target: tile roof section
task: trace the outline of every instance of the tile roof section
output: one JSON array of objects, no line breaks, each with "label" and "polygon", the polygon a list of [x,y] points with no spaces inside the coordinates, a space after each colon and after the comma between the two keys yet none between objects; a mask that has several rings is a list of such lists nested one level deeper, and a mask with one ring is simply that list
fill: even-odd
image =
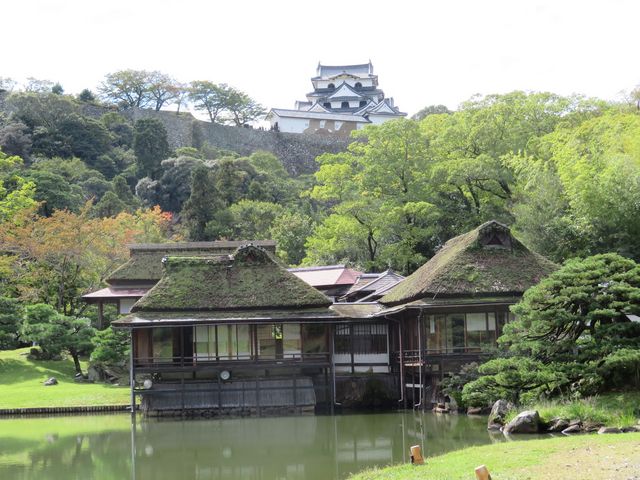
[{"label": "tile roof section", "polygon": [[338,285],[352,285],[361,273],[355,270],[348,268],[344,265],[334,265],[330,266],[310,267],[295,268],[289,269],[290,272],[310,285],[314,287],[326,287]]},{"label": "tile roof section", "polygon": [[322,120],[326,120],[349,121],[363,123],[370,123],[370,121],[364,117],[356,115],[333,113],[327,113],[280,109],[271,109],[268,115],[274,114],[280,117],[299,118],[305,118]]}]

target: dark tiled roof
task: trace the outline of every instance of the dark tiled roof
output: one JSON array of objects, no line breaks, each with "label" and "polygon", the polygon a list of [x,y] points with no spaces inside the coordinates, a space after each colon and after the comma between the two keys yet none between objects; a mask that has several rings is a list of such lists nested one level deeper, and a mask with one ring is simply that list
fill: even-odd
[{"label": "dark tiled roof", "polygon": [[490,221],[469,232],[449,240],[429,261],[395,287],[380,300],[383,304],[394,305],[406,303],[419,299],[452,296],[466,296],[475,297],[495,295],[521,294],[557,268],[555,264],[543,257],[529,250],[512,235],[508,227],[495,221]]}]

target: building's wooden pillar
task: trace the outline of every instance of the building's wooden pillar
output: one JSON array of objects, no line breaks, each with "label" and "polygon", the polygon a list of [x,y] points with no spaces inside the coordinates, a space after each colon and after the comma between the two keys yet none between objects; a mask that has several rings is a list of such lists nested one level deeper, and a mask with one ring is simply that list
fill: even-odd
[{"label": "building's wooden pillar", "polygon": [[130,360],[129,358],[130,364],[130,384],[131,392],[130,396],[131,406],[131,414],[135,416],[135,378],[134,355],[134,331],[132,328],[130,331]]}]

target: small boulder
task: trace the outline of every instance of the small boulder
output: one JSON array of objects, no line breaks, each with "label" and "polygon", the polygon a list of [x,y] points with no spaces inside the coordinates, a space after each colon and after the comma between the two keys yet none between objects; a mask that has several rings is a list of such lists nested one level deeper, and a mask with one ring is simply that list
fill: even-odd
[{"label": "small boulder", "polygon": [[54,377],[50,377],[50,378],[46,380],[43,384],[44,386],[48,386],[57,385],[58,383],[57,379]]},{"label": "small boulder", "polygon": [[568,427],[561,431],[562,434],[571,434],[578,433],[582,432],[582,424],[580,423],[572,423]]},{"label": "small boulder", "polygon": [[620,429],[616,427],[609,427],[603,426],[596,432],[599,434],[605,434],[622,433],[621,429]]},{"label": "small boulder", "polygon": [[487,426],[488,430],[500,430],[504,426],[505,418],[510,409],[513,408],[512,405],[505,400],[497,400],[494,404],[489,415],[488,422]]},{"label": "small boulder", "polygon": [[481,415],[483,410],[483,408],[481,407],[468,407],[467,410],[467,415]]},{"label": "small boulder", "polygon": [[561,432],[570,426],[570,424],[568,420],[561,418],[553,418],[548,424],[546,430],[553,433],[557,432]]},{"label": "small boulder", "polygon": [[584,431],[588,433],[598,432],[600,428],[601,428],[606,425],[600,422],[584,422],[582,426]]},{"label": "small boulder", "polygon": [[626,427],[621,428],[621,430],[623,433],[640,432],[640,427],[630,426]]},{"label": "small boulder", "polygon": [[520,413],[503,428],[503,433],[507,434],[520,433],[538,433],[540,430],[540,420],[539,413],[534,410],[526,411]]},{"label": "small boulder", "polygon": [[104,371],[100,368],[94,365],[90,365],[87,371],[87,377],[89,381],[94,382],[102,382],[104,379]]}]

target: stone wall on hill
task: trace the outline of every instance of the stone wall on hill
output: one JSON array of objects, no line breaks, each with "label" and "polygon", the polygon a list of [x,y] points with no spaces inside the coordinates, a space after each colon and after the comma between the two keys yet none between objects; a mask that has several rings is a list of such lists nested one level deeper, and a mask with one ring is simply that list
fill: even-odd
[{"label": "stone wall on hill", "polygon": [[175,112],[136,109],[125,112],[133,121],[143,118],[154,118],[162,121],[168,133],[170,146],[174,148],[185,146],[193,146],[198,147],[206,143],[221,149],[232,150],[242,155],[248,155],[257,150],[263,150],[271,152],[280,158],[289,172],[293,175],[311,173],[317,170],[315,158],[325,152],[334,153],[344,151],[349,143],[349,139],[327,135],[286,133],[221,125],[195,119],[191,114],[181,114],[177,116]]},{"label": "stone wall on hill", "polygon": [[[324,153],[337,153],[345,150],[351,141],[347,138],[330,135],[295,133],[287,133],[221,125],[197,119],[187,112],[178,115],[174,112],[142,109],[132,109],[119,112],[134,121],[143,118],[154,118],[160,120],[166,128],[171,148],[190,146],[199,147],[206,143],[217,148],[231,150],[243,155],[248,155],[258,150],[264,150],[272,153],[282,160],[290,174],[295,175],[312,173],[317,170],[316,157]],[[84,115],[97,118],[108,112],[116,111],[114,107],[89,104],[83,104],[80,109]],[[0,92],[0,111],[9,112],[5,102],[8,92]]]}]

